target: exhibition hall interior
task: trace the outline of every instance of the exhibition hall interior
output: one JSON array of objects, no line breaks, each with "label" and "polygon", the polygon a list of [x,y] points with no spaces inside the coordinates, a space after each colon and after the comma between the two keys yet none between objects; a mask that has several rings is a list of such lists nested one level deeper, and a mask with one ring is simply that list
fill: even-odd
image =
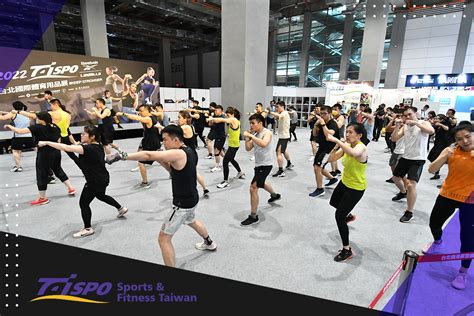
[{"label": "exhibition hall interior", "polygon": [[469,269],[474,252],[474,0],[34,0],[26,1],[6,0],[0,2],[1,45],[0,80],[0,231],[32,238],[386,312],[410,315],[465,315],[474,310],[474,273]]}]

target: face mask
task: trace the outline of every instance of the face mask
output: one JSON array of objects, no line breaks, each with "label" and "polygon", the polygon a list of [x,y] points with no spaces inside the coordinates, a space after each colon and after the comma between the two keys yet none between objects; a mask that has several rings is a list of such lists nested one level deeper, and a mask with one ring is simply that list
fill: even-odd
[{"label": "face mask", "polygon": [[337,117],[339,114],[338,112],[333,110],[332,113],[333,116]]}]

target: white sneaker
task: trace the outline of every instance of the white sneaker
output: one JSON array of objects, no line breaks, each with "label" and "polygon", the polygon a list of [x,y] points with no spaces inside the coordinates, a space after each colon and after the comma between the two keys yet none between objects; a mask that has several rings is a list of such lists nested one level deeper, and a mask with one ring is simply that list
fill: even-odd
[{"label": "white sneaker", "polygon": [[212,245],[208,245],[204,242],[199,243],[195,244],[195,247],[196,249],[204,251],[205,250],[213,251],[217,249],[217,245],[214,241],[210,244]]},{"label": "white sneaker", "polygon": [[135,172],[139,171],[139,167],[135,167],[135,168],[130,169],[130,172]]},{"label": "white sneaker", "polygon": [[240,172],[234,177],[240,179],[245,179],[246,176],[245,175],[243,172]]},{"label": "white sneaker", "polygon": [[434,242],[434,241],[427,244],[422,250],[423,253],[426,254],[433,254],[442,253],[444,248],[444,244],[443,244],[442,240],[439,242]]},{"label": "white sneaker", "polygon": [[314,160],[314,156],[310,156],[308,159],[308,161],[313,161]]},{"label": "white sneaker", "polygon": [[13,172],[17,172],[18,168],[19,167],[14,166],[10,171]]},{"label": "white sneaker", "polygon": [[249,159],[250,161],[254,161],[255,159],[255,157],[254,156],[250,156]]},{"label": "white sneaker", "polygon": [[124,216],[124,213],[125,215],[128,211],[128,208],[122,207],[118,210],[118,213],[117,218],[120,218]]},{"label": "white sneaker", "polygon": [[214,167],[209,171],[212,173],[216,172],[220,172],[221,171],[221,167],[217,166],[215,167]]},{"label": "white sneaker", "polygon": [[213,159],[214,157],[212,155],[208,155],[203,159]]},{"label": "white sneaker", "polygon": [[465,273],[459,272],[455,279],[451,283],[453,287],[459,290],[461,290],[465,289],[467,282],[467,273]]},{"label": "white sneaker", "polygon": [[86,229],[85,227],[78,232],[74,234],[73,235],[74,238],[80,238],[88,236],[94,234],[94,230],[91,228]]},{"label": "white sneaker", "polygon": [[217,189],[218,188],[220,189],[225,188],[229,186],[229,183],[226,181],[222,181],[221,183],[217,185]]}]

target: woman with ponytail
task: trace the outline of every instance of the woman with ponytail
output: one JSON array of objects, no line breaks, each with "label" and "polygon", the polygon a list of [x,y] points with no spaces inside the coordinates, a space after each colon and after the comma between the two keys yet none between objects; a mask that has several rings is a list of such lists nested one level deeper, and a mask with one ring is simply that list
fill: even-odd
[{"label": "woman with ponytail", "polygon": [[245,175],[242,171],[239,165],[235,159],[236,154],[240,146],[240,112],[236,108],[232,107],[228,107],[225,111],[227,118],[222,118],[216,117],[207,119],[208,122],[221,123],[227,123],[229,128],[228,129],[229,138],[228,141],[228,149],[225,153],[223,161],[223,167],[224,179],[221,183],[216,186],[219,188],[224,188],[229,186],[228,177],[229,179],[229,163],[231,163],[238,172],[235,178],[241,179],[245,179]]},{"label": "woman with ponytail", "polygon": [[337,263],[351,259],[353,255],[349,242],[349,231],[347,223],[355,220],[355,216],[350,213],[361,199],[367,186],[366,175],[366,170],[368,158],[368,151],[366,146],[369,142],[364,124],[356,123],[352,123],[347,126],[346,132],[345,141],[339,139],[331,135],[327,135],[327,140],[336,144],[339,148],[332,151],[329,158],[329,162],[336,161],[341,158],[344,168],[342,174],[341,180],[334,190],[330,200],[330,205],[337,209],[335,215],[340,236],[342,240],[343,248],[334,258]]},{"label": "woman with ponytail", "polygon": [[[66,185],[69,195],[73,195],[77,192],[72,186],[67,176],[61,167],[61,152],[51,147],[41,147],[43,148],[38,148],[36,160],[36,175],[39,197],[30,203],[32,206],[39,205],[43,205],[49,203],[49,200],[46,196],[46,192],[49,178],[48,180],[50,170]],[[35,114],[38,123],[27,128],[18,128],[11,125],[6,125],[5,127],[18,134],[27,134],[31,133],[37,142],[44,141],[58,142],[60,138],[60,130],[58,126],[54,124],[51,116],[48,112],[44,111]]]},{"label": "woman with ponytail", "polygon": [[[21,163],[21,156],[22,150],[26,149],[30,149],[36,146],[33,138],[30,133],[26,134],[22,134],[14,133],[11,143],[12,152],[15,164],[15,165],[11,170],[11,172],[22,172],[23,170]],[[0,120],[10,120],[12,126],[19,128],[27,128],[30,124],[30,119],[27,117],[14,112],[10,112],[4,115],[0,115]],[[27,111],[27,106],[20,101],[15,101],[12,105],[15,111]]]}]

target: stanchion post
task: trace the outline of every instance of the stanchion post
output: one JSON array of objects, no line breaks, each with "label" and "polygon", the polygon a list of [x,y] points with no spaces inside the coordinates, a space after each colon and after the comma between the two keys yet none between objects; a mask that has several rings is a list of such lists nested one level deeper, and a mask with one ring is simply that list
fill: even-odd
[{"label": "stanchion post", "polygon": [[403,257],[403,264],[401,272],[399,277],[399,281],[397,293],[395,299],[393,312],[400,315],[404,315],[405,307],[407,299],[409,294],[411,283],[413,276],[418,260],[419,255],[415,252],[410,250],[405,250]]}]

